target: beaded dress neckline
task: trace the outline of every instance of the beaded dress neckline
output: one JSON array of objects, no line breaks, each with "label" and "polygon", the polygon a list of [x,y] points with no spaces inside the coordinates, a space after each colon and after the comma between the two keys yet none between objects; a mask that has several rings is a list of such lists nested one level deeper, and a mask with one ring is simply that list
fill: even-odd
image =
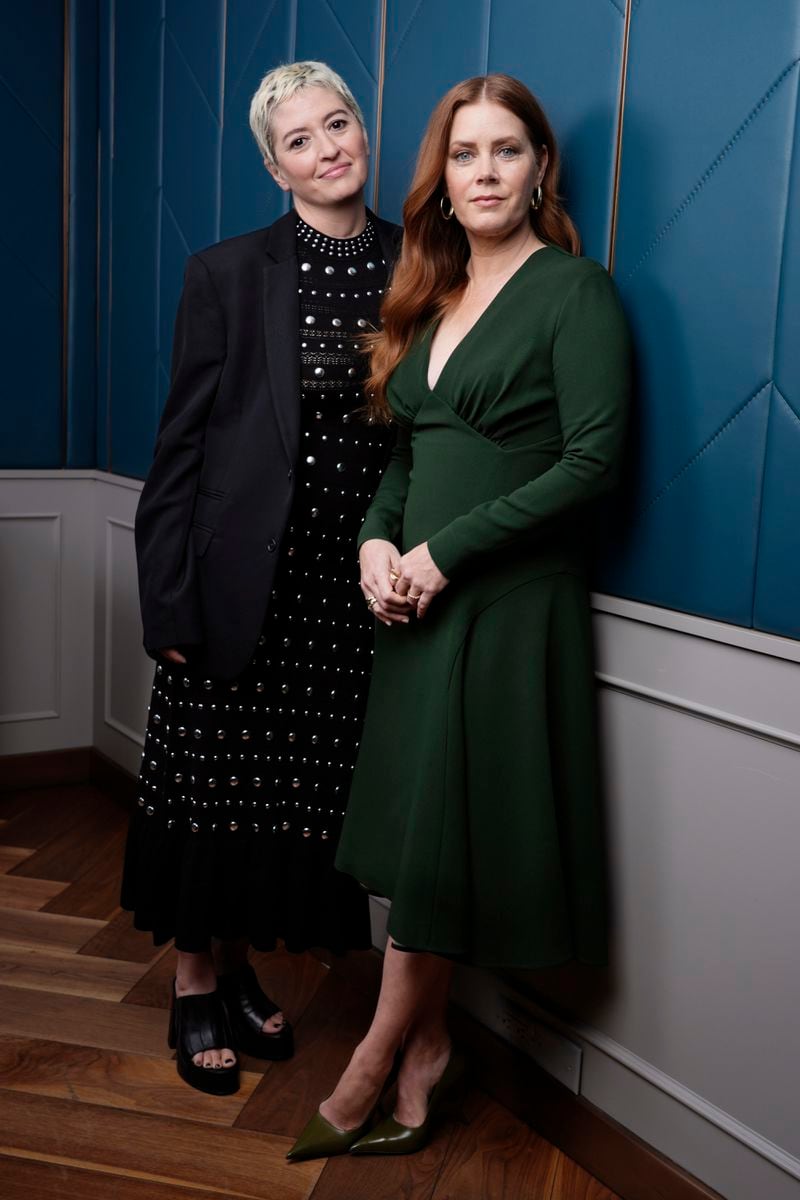
[{"label": "beaded dress neckline", "polygon": [[334,258],[350,257],[364,254],[371,249],[377,239],[373,222],[368,219],[365,229],[359,234],[346,238],[334,238],[323,234],[308,224],[298,214],[297,221],[297,237],[302,246],[317,250],[322,254]]}]

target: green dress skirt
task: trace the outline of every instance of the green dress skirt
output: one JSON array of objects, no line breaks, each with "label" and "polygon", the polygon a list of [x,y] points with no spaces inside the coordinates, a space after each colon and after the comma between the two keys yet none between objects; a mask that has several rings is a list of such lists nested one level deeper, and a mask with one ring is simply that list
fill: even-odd
[{"label": "green dress skirt", "polygon": [[375,660],[364,729],[336,866],[392,901],[388,932],[398,944],[486,966],[534,968],[576,959],[601,965],[606,955],[605,881],[589,604],[584,564],[592,510],[618,477],[629,395],[629,347],[626,326],[613,284],[602,266],[548,246],[526,259],[453,352],[431,390],[426,373],[433,325],[420,335],[391,378],[389,398],[399,431],[395,450],[358,539],[385,538],[405,552],[423,542],[449,582],[421,621],[376,628]]}]

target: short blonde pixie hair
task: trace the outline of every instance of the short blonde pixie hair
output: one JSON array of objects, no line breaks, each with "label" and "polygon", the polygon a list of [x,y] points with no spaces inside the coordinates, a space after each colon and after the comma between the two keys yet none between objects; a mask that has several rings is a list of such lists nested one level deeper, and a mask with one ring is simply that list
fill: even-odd
[{"label": "short blonde pixie hair", "polygon": [[346,83],[334,70],[324,63],[316,61],[302,61],[278,66],[265,75],[251,101],[249,117],[250,128],[267,165],[277,168],[272,135],[272,120],[275,109],[283,102],[291,98],[305,87],[316,86],[327,88],[337,94],[359,123],[366,139],[367,132],[363,115],[359,105]]}]

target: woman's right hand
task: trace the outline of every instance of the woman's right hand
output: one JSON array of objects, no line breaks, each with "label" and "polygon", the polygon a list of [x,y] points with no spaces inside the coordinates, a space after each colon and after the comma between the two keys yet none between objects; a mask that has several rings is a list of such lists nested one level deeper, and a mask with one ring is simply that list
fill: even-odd
[{"label": "woman's right hand", "polygon": [[374,616],[388,626],[394,623],[409,623],[411,606],[405,598],[398,595],[394,590],[390,572],[396,572],[399,576],[400,553],[391,542],[381,539],[369,539],[362,544],[359,554],[361,573],[360,584],[365,600],[369,601],[373,596],[377,602],[370,607]]},{"label": "woman's right hand", "polygon": [[159,653],[173,663],[184,665],[187,663],[187,660],[177,649],[171,648],[160,649]]}]

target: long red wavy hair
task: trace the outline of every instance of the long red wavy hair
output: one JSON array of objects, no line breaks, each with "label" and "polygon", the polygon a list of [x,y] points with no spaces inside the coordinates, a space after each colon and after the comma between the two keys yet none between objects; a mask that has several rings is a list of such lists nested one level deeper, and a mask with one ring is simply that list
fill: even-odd
[{"label": "long red wavy hair", "polygon": [[543,196],[540,209],[530,211],[531,224],[539,239],[577,255],[581,246],[577,230],[562,206],[558,191],[560,165],[558,148],[550,124],[539,102],[521,81],[502,73],[471,78],[454,86],[435,107],[424,134],[411,187],[403,209],[404,238],[401,253],[381,308],[382,330],[363,339],[370,358],[370,373],[365,386],[369,418],[385,423],[392,419],[386,396],[388,380],[419,332],[457,300],[466,286],[469,243],[458,220],[443,221],[440,206],[444,191],[444,176],[454,115],[460,107],[486,99],[504,106],[525,125],[535,151],[546,145],[550,161],[542,184]]}]

